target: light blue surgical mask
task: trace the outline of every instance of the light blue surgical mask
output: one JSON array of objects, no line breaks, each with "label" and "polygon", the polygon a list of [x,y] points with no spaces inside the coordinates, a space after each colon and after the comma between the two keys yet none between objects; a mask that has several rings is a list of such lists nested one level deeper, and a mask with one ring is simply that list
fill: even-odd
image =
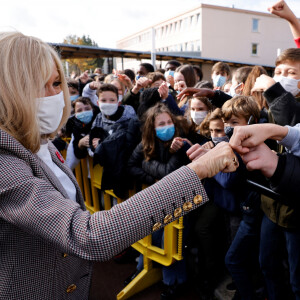
[{"label": "light blue surgical mask", "polygon": [[155,128],[156,132],[156,136],[161,140],[164,141],[168,141],[172,139],[175,133],[175,126],[173,125],[167,125],[169,126],[164,126]]},{"label": "light blue surgical mask", "polygon": [[218,75],[214,75],[213,78],[213,83],[214,87],[221,87],[225,84],[226,80],[226,77],[224,76]]},{"label": "light blue surgical mask", "polygon": [[93,111],[91,110],[87,111],[81,112],[80,113],[76,113],[75,116],[78,120],[85,124],[87,124],[91,122],[93,115]]},{"label": "light blue surgical mask", "polygon": [[74,96],[70,96],[70,98],[71,102],[75,101],[79,96],[80,95],[72,95]]}]

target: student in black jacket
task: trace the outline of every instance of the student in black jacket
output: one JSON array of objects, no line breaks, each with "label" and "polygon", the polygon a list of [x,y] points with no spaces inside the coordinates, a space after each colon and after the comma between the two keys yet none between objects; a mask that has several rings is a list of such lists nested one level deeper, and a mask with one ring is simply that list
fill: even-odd
[{"label": "student in black jacket", "polygon": [[[99,112],[99,108],[93,105],[89,98],[85,97],[78,97],[72,104],[75,113],[68,120],[66,127],[66,132],[67,136],[71,136],[71,142],[69,146],[70,148],[67,155],[67,162],[69,161],[68,156],[74,155],[78,159],[82,159],[88,155],[87,149],[89,146],[89,134],[93,122]],[[71,150],[74,153],[70,153]]]},{"label": "student in black jacket", "polygon": [[[142,133],[142,142],[136,147],[129,160],[128,165],[128,172],[133,178],[141,183],[150,185],[189,162],[186,152],[191,143],[185,136],[188,132],[188,124],[186,120],[181,117],[177,117],[171,114],[168,108],[163,103],[159,103],[147,110],[146,119]],[[163,281],[168,288],[162,295],[163,299],[176,292],[177,288],[183,284],[186,280],[185,261],[184,260],[175,263],[172,267],[163,267]],[[153,243],[160,247],[162,241],[163,231],[157,231],[153,236]],[[126,280],[127,285],[143,268],[143,260],[141,256],[137,268],[137,272]]]}]

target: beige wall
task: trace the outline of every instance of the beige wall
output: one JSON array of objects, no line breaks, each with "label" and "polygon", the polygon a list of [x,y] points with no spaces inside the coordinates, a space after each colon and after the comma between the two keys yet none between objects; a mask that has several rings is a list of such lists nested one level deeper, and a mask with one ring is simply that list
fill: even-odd
[{"label": "beige wall", "polygon": [[[283,49],[295,47],[292,35],[286,21],[271,15],[251,13],[247,11],[241,11],[207,8],[203,8],[202,21],[203,26],[202,37],[202,57],[215,58],[222,58],[229,61],[257,64],[269,65],[273,66],[277,53],[277,48]],[[258,32],[252,32],[252,18],[259,19]],[[258,43],[258,55],[251,55],[251,47],[252,43]]]},{"label": "beige wall", "polygon": [[[273,66],[277,55],[277,48],[283,50],[291,47],[295,47],[292,35],[286,21],[267,13],[263,13],[252,11],[202,4],[198,7],[152,26],[156,29],[156,38],[155,47],[157,52],[176,51],[175,47],[181,46],[183,51],[191,51],[190,47],[193,43],[195,51],[199,46],[201,57],[240,63],[264,65]],[[123,39],[117,42],[117,48],[124,49],[142,51],[151,51],[152,39],[152,27],[149,27]],[[252,22],[253,18],[258,19],[258,32],[252,32]],[[252,43],[258,44],[258,51],[257,55],[252,55]],[[178,26],[182,20],[180,30]],[[168,25],[168,30],[166,35],[166,28]],[[177,23],[177,30],[174,29]],[[164,32],[162,35],[162,27]]]}]

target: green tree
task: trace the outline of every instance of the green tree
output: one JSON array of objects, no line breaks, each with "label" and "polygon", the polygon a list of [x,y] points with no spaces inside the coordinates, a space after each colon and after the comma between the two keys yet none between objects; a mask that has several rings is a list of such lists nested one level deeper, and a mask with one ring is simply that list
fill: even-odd
[{"label": "green tree", "polygon": [[[69,64],[69,73],[74,72],[78,74],[78,75],[86,70],[94,69],[97,67],[102,67],[104,59],[100,58],[75,58],[73,59],[66,59],[66,60]],[[98,47],[97,43],[94,41],[88,36],[84,35],[81,37],[79,37],[75,35],[70,35],[65,38],[63,42],[64,44],[81,45],[91,46]]]}]

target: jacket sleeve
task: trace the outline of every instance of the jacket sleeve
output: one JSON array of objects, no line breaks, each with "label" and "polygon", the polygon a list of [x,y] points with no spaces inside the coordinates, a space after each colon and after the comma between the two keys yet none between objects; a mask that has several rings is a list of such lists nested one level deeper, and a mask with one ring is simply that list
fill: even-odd
[{"label": "jacket sleeve", "polygon": [[86,84],[83,90],[82,95],[84,97],[89,97],[93,104],[97,106],[97,102],[98,98],[96,94],[97,91],[95,90],[90,89],[89,84]]},{"label": "jacket sleeve", "polygon": [[288,125],[293,126],[300,122],[300,103],[296,101],[296,98],[290,93],[285,91],[285,90],[280,83],[276,83],[264,92],[263,94],[267,101],[271,112],[273,116],[276,123],[283,126]]},{"label": "jacket sleeve", "polygon": [[85,158],[88,154],[87,148],[86,147],[82,148],[81,148],[78,146],[79,142],[82,137],[76,135],[76,136],[74,135],[73,145],[74,151],[75,156],[79,159],[81,159]]},{"label": "jacket sleeve", "polygon": [[135,112],[137,112],[139,105],[140,92],[139,92],[136,94],[132,93],[132,90],[130,90],[124,97],[124,98],[122,102],[123,104],[132,106],[134,108]]},{"label": "jacket sleeve", "polygon": [[228,95],[222,91],[218,90],[215,90],[214,92],[214,96],[210,99],[212,104],[217,107],[220,108],[221,108],[226,101],[232,98],[230,95]]},{"label": "jacket sleeve", "polygon": [[183,115],[184,113],[178,106],[175,100],[171,94],[169,94],[167,98],[161,103],[165,103],[173,114],[176,115]]},{"label": "jacket sleeve", "polygon": [[[284,153],[286,154],[279,155],[279,159],[276,171],[270,179],[270,185],[273,190],[281,195],[287,199],[295,199],[295,195],[299,195],[300,191],[299,181],[300,173],[300,158],[293,155],[294,154],[290,154]],[[296,205],[300,206],[300,203]]]},{"label": "jacket sleeve", "polygon": [[[184,199],[191,202],[193,210],[208,200],[204,189],[196,173],[187,167],[182,168],[166,177],[161,181],[144,190],[120,204],[115,206],[111,210],[97,212],[92,215],[87,211],[82,210],[79,204],[74,201],[65,198],[43,175],[35,163],[35,169],[28,162],[14,156],[1,153],[0,158],[0,174],[5,174],[0,181],[0,218],[2,224],[7,224],[44,240],[63,252],[80,257],[84,259],[102,261],[107,260],[143,237],[152,233],[154,223],[164,223],[162,211],[173,216],[174,208],[182,207]],[[198,205],[193,202],[194,194],[203,196],[202,202]],[[187,213],[183,209],[183,215]]]},{"label": "jacket sleeve", "polygon": [[160,161],[152,159],[148,161],[143,160],[142,166],[143,170],[149,174],[151,174],[154,178],[159,179],[160,179],[174,171],[183,165],[180,153],[182,149],[180,149],[180,150],[171,156],[169,160],[165,163],[160,162]]},{"label": "jacket sleeve", "polygon": [[140,143],[136,147],[128,161],[127,170],[128,174],[141,183],[150,185],[154,183],[155,181],[155,177],[154,177],[144,170],[143,171],[142,164],[143,160],[144,162],[144,155],[142,149],[142,144]]}]

